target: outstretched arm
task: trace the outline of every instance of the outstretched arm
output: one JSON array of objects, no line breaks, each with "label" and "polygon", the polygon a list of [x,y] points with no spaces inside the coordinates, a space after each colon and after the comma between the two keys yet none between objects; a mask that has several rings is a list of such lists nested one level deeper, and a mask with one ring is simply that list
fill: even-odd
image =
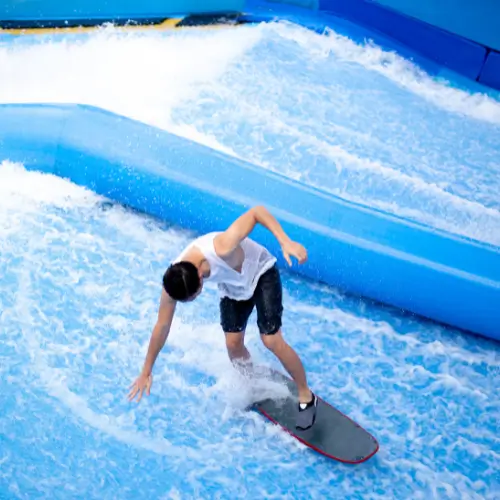
[{"label": "outstretched arm", "polygon": [[128,396],[131,401],[138,395],[138,403],[142,397],[145,389],[149,396],[152,384],[152,370],[157,357],[159,353],[164,346],[169,333],[175,310],[176,302],[172,300],[164,290],[162,292],[157,320],[150,339],[148,350],[141,374],[132,385]]},{"label": "outstretched arm", "polygon": [[157,357],[164,345],[168,336],[173,318],[176,304],[163,289],[160,304],[157,322],[153,330],[149,345],[148,350],[143,368],[142,373],[146,375],[150,375]]},{"label": "outstretched arm", "polygon": [[218,254],[222,256],[229,254],[251,233],[257,223],[261,224],[275,236],[281,247],[284,255],[289,265],[292,264],[290,256],[294,256],[301,264],[307,260],[307,253],[304,247],[290,239],[274,216],[263,206],[257,206],[250,209],[238,218],[229,226],[227,230],[217,236],[214,241],[215,249]]}]

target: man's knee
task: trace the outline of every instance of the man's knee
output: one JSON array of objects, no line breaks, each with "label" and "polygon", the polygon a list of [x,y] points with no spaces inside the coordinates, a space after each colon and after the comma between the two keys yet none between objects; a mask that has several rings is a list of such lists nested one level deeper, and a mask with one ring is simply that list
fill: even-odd
[{"label": "man's knee", "polygon": [[243,333],[226,333],[226,347],[229,352],[237,352],[242,350],[244,346],[244,337]]},{"label": "man's knee", "polygon": [[279,329],[277,333],[271,334],[267,334],[261,335],[261,339],[264,344],[270,351],[275,352],[282,348],[286,344]]}]

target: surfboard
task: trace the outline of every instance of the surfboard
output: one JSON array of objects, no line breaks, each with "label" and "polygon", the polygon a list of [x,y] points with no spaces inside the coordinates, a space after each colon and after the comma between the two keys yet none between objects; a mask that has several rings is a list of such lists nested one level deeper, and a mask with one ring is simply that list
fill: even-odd
[{"label": "surfboard", "polygon": [[307,430],[300,430],[295,427],[296,418],[298,411],[298,395],[296,385],[292,379],[278,371],[270,369],[266,379],[281,386],[283,390],[273,391],[274,395],[255,399],[251,407],[275,424],[278,425],[296,439],[315,451],[329,458],[348,464],[358,464],[366,461],[376,454],[379,448],[377,440],[357,423],[318,396],[318,403],[315,424]]}]

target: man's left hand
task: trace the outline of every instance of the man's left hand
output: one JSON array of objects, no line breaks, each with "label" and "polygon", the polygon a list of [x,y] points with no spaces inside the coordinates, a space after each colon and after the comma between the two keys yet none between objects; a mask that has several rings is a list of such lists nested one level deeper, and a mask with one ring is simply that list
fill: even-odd
[{"label": "man's left hand", "polygon": [[290,241],[285,242],[282,246],[283,255],[290,266],[292,265],[291,257],[293,256],[298,260],[299,264],[303,264],[307,259],[307,252],[305,248],[300,244],[296,242],[290,240]]}]

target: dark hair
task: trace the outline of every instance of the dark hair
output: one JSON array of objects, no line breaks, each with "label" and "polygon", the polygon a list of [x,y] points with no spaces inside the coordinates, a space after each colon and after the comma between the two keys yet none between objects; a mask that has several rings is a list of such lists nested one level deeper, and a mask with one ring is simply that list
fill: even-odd
[{"label": "dark hair", "polygon": [[184,301],[196,294],[200,286],[200,279],[197,267],[190,262],[185,261],[181,261],[170,266],[165,273],[163,277],[163,285],[165,290],[169,296],[178,301]]}]

